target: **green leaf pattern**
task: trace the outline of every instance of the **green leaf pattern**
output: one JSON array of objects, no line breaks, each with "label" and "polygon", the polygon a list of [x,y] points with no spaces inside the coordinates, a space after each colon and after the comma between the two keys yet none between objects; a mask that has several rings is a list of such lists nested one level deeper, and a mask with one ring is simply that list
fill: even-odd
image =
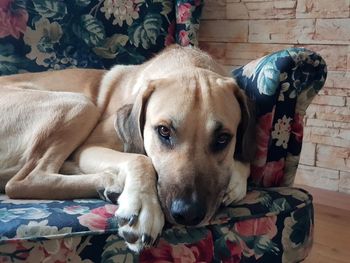
[{"label": "green leaf pattern", "polygon": [[133,255],[127,247],[124,241],[120,239],[118,235],[110,235],[106,240],[106,242],[104,246],[104,249],[102,254],[101,263],[108,263],[121,262],[125,263],[134,262],[133,259]]},{"label": "green leaf pattern", "polygon": [[126,35],[120,34],[114,34],[114,35],[110,37],[105,39],[103,44],[102,46],[93,48],[93,51],[99,56],[108,59],[112,59],[116,57],[118,55],[119,51],[123,50],[123,46],[125,46],[129,39],[130,38]]},{"label": "green leaf pattern", "polygon": [[105,32],[103,24],[93,16],[88,14],[89,15],[85,15],[81,16],[81,17],[77,23],[73,24],[73,31],[76,35],[78,37],[82,39],[87,45],[92,46],[98,46],[104,40],[105,36]]},{"label": "green leaf pattern", "polygon": [[60,19],[64,17],[67,13],[67,7],[65,3],[61,1],[53,0],[33,0],[33,3],[36,11],[42,16],[48,18]]},{"label": "green leaf pattern", "polygon": [[76,5],[84,7],[90,4],[92,0],[74,0]]},{"label": "green leaf pattern", "polygon": [[156,44],[156,41],[158,37],[161,32],[161,16],[158,14],[147,14],[144,19],[144,20],[139,23],[136,23],[128,29],[129,34],[131,43],[135,45],[137,47],[141,46],[145,49],[147,49]]}]

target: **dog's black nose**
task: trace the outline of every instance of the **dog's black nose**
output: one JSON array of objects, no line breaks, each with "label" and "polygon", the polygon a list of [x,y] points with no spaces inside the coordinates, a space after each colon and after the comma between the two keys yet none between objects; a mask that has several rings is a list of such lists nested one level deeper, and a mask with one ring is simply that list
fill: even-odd
[{"label": "dog's black nose", "polygon": [[181,199],[177,199],[172,202],[171,209],[171,214],[176,223],[184,225],[191,225],[191,226],[199,224],[204,218],[206,214],[206,209],[200,202],[196,201]]}]

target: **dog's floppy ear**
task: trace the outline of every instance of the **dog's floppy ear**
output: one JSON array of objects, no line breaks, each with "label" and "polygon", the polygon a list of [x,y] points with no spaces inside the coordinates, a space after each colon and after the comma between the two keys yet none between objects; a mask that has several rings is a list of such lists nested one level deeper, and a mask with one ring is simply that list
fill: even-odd
[{"label": "dog's floppy ear", "polygon": [[150,82],[147,87],[145,91],[137,96],[134,104],[128,104],[118,109],[116,116],[115,124],[115,128],[119,136],[122,140],[124,144],[124,152],[145,154],[143,138],[143,130],[145,122],[145,111],[147,102],[156,87]]},{"label": "dog's floppy ear", "polygon": [[237,130],[236,141],[236,146],[234,156],[235,159],[242,162],[251,162],[254,160],[256,149],[256,125],[255,110],[253,102],[245,95],[244,91],[240,89],[233,79],[233,85],[234,93],[240,105],[241,111],[241,121],[239,125]]}]

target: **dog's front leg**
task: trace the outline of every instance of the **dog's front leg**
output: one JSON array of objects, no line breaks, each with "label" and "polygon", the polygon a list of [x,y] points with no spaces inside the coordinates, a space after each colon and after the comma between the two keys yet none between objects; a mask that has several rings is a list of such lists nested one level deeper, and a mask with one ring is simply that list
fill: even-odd
[{"label": "dog's front leg", "polygon": [[225,194],[223,200],[223,204],[227,206],[233,203],[239,202],[241,200],[246,196],[247,190],[247,181],[250,174],[250,164],[248,163],[243,163],[239,161],[234,161],[233,166],[233,172],[230,178],[230,180]]},{"label": "dog's front leg", "polygon": [[75,157],[80,169],[85,173],[94,173],[103,171],[111,174],[103,184],[105,189],[98,189],[100,196],[105,199],[119,204],[116,214],[119,226],[119,233],[126,241],[129,248],[138,252],[145,247],[152,245],[161,233],[164,223],[164,216],[159,203],[156,184],[156,174],[150,158],[146,156],[137,154],[124,153],[101,147],[91,146],[85,147],[79,151]]}]

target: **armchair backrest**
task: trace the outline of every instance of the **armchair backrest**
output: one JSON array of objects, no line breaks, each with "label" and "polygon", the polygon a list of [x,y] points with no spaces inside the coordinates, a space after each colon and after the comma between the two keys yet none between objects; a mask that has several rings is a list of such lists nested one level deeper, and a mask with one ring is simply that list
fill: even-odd
[{"label": "armchair backrest", "polygon": [[5,75],[29,71],[34,72],[67,68],[71,67],[94,68],[109,68],[115,64],[140,64],[168,45],[174,43],[178,43],[182,45],[196,44],[202,4],[202,0],[69,0],[1,0],[0,5],[0,75]]}]

